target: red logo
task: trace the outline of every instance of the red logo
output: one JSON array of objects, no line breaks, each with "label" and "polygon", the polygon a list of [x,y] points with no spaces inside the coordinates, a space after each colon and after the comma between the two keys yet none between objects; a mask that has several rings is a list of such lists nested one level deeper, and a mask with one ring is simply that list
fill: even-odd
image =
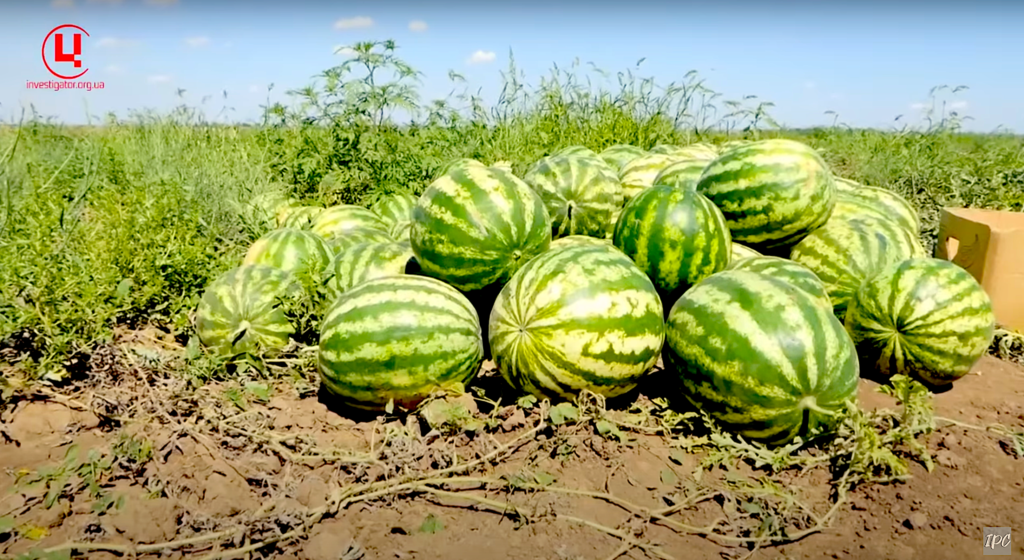
[{"label": "red logo", "polygon": [[[82,68],[82,35],[89,36],[88,32],[76,25],[70,24],[65,24],[54,28],[48,33],[42,44],[42,58],[45,66],[52,75],[58,78],[69,80],[78,78],[88,72],[88,68],[72,75],[59,74],[53,67],[60,69],[72,67],[76,69]],[[80,32],[60,32],[66,28],[69,28]],[[66,63],[59,66],[55,63]],[[71,67],[65,64],[71,62]],[[50,48],[48,53],[48,44]]]}]

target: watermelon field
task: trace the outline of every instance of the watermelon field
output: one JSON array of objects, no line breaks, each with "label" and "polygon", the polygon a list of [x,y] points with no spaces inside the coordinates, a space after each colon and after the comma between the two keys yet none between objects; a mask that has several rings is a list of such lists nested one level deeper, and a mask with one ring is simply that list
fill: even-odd
[{"label": "watermelon field", "polygon": [[798,131],[775,124],[770,101],[725,101],[693,72],[677,83],[657,84],[628,70],[615,88],[591,86],[581,67],[557,68],[535,85],[510,66],[500,99],[491,106],[467,88],[438,101],[420,100],[412,73],[389,42],[357,44],[350,62],[266,108],[261,122],[229,125],[203,105],[95,119],[90,126],[70,126],[30,112],[0,129],[0,558],[400,559],[969,558],[982,555],[984,527],[1011,527],[1014,555],[1024,549],[1024,336],[997,323],[989,295],[964,268],[933,257],[941,208],[968,207],[1024,212],[1024,137],[962,132],[963,117],[944,108],[951,88],[935,88],[926,120],[879,130],[833,125]]}]

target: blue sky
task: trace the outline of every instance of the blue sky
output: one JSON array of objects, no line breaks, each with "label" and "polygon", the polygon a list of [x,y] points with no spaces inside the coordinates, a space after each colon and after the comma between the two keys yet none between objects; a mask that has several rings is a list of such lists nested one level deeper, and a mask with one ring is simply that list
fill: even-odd
[{"label": "blue sky", "polygon": [[[933,85],[967,85],[970,89],[946,98],[948,106],[975,119],[966,123],[967,130],[990,131],[997,127],[1024,132],[1024,2],[818,2],[792,0],[761,7],[752,2],[629,2],[605,0],[559,2],[532,0],[504,3],[429,0],[397,2],[170,0],[24,0],[1,3],[0,117],[10,121],[30,101],[40,113],[71,123],[85,122],[86,106],[92,114],[147,109],[167,110],[181,103],[176,90],[185,89],[187,103],[197,104],[207,95],[206,113],[213,117],[226,105],[233,120],[255,120],[273,82],[272,100],[284,99],[283,90],[306,85],[314,74],[341,61],[334,48],[357,41],[395,39],[400,56],[425,75],[420,89],[423,100],[444,97],[451,89],[447,71],[458,71],[491,102],[497,97],[510,49],[532,85],[556,63],[565,67],[577,57],[612,72],[635,67],[639,58],[647,57],[636,72],[662,83],[680,79],[688,70],[697,70],[726,99],[751,94],[774,102],[773,116],[788,126],[810,126],[831,123],[827,110],[837,111],[840,121],[859,127],[890,127],[898,114],[915,123]],[[102,92],[28,90],[25,82],[51,79],[41,59],[41,43],[51,28],[64,23],[77,24],[90,33],[83,45],[82,61],[89,71],[81,80],[104,81]]]}]

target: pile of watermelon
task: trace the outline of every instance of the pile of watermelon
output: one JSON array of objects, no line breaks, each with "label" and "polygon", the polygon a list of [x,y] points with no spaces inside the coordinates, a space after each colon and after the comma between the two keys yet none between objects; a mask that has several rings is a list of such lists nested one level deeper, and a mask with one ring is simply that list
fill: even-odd
[{"label": "pile of watermelon", "polygon": [[579,145],[537,160],[518,177],[506,161],[491,165],[468,159],[452,161],[420,196],[393,193],[369,206],[309,207],[286,197],[266,197],[256,201],[276,227],[253,244],[240,267],[219,277],[205,292],[196,317],[199,338],[210,351],[222,355],[283,349],[295,329],[281,308],[303,290],[296,279],[301,272],[318,272],[330,297],[319,324],[318,368],[324,388],[351,406],[374,411],[393,406],[413,408],[436,391],[465,391],[488,353],[512,389],[546,399],[571,399],[583,390],[610,397],[626,394],[650,375],[660,357],[673,382],[648,390],[704,410],[724,428],[754,440],[780,444],[830,428],[856,393],[860,375],[908,375],[932,386],[947,385],[966,374],[992,341],[995,323],[990,300],[975,279],[956,265],[924,255],[916,210],[898,194],[836,177],[816,150],[797,141],[774,139],[644,149],[618,144],[598,153]]}]

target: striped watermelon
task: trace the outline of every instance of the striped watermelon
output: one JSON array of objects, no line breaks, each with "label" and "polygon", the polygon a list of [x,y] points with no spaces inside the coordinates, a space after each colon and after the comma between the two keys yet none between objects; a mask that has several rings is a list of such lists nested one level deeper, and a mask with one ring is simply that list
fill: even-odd
[{"label": "striped watermelon", "polygon": [[663,154],[672,156],[677,158],[690,160],[694,159],[709,162],[716,158],[719,154],[714,148],[704,144],[694,144],[685,146],[671,146],[667,145],[657,146],[649,152],[653,154]]},{"label": "striped watermelon", "polygon": [[576,145],[563,148],[551,154],[553,156],[575,156],[582,157],[599,158],[598,154],[592,150],[583,146]]},{"label": "striped watermelon", "polygon": [[371,205],[370,210],[379,217],[389,230],[400,222],[412,220],[412,209],[416,205],[418,198],[411,194],[403,192],[399,192],[383,196]]},{"label": "striped watermelon", "polygon": [[738,139],[734,140],[727,141],[720,145],[719,149],[720,153],[723,153],[734,148],[746,146],[753,142],[748,140],[742,140]]},{"label": "striped watermelon", "polygon": [[597,155],[603,160],[617,173],[621,170],[626,163],[638,157],[649,154],[645,151],[637,146],[622,144],[619,144],[608,147]]},{"label": "striped watermelon", "polygon": [[793,247],[790,258],[810,269],[825,285],[836,313],[841,319],[845,312],[847,304],[862,283],[889,265],[911,257],[924,256],[924,250],[918,238],[889,220],[864,216],[845,220],[830,220],[825,226],[814,231]]},{"label": "striped watermelon", "polygon": [[423,194],[414,210],[414,218],[410,238],[417,261],[425,274],[441,279],[463,291],[470,291],[506,282],[520,266],[534,256],[548,249],[551,241],[551,222],[543,201],[528,185],[509,172],[495,168],[468,165],[455,168],[431,184]]},{"label": "striped watermelon", "polygon": [[285,222],[291,214],[299,209],[304,207],[300,200],[292,198],[288,198],[277,202],[264,201],[268,208],[272,208],[274,213],[274,220],[276,228],[284,227]]},{"label": "striped watermelon", "polygon": [[682,147],[677,145],[663,144],[659,144],[652,147],[648,152],[652,154],[666,155],[670,155]]},{"label": "striped watermelon", "polygon": [[667,185],[679,188],[695,190],[703,171],[708,164],[708,161],[696,159],[685,159],[673,163],[662,169],[654,179],[652,184],[659,185]]},{"label": "striped watermelon", "polygon": [[848,179],[836,176],[834,176],[834,180],[838,191],[855,191],[864,186],[855,181]]},{"label": "striped watermelon", "polygon": [[479,161],[471,158],[459,158],[450,161],[442,167],[437,176],[438,177],[445,175],[454,169],[468,166],[471,167],[488,167]]},{"label": "striped watermelon", "polygon": [[301,206],[290,210],[282,221],[280,227],[285,228],[308,230],[319,214],[323,212],[325,208],[313,206]]},{"label": "striped watermelon", "polygon": [[331,264],[332,275],[327,284],[329,290],[335,296],[365,281],[384,276],[404,275],[408,264],[413,255],[409,242],[389,241],[391,242],[366,242],[352,245],[338,252]]},{"label": "striped watermelon", "polygon": [[495,161],[488,167],[492,167],[496,168],[501,169],[508,172],[513,173],[512,164],[511,162],[503,160]]},{"label": "striped watermelon", "polygon": [[788,284],[806,292],[817,300],[827,309],[831,310],[833,307],[826,288],[820,279],[808,268],[792,260],[771,256],[756,256],[737,260],[730,263],[728,270],[746,270],[768,275],[783,280]]},{"label": "striped watermelon", "polygon": [[600,245],[608,247],[614,247],[611,239],[597,238],[591,236],[577,235],[570,235],[551,241],[550,249],[556,249],[565,246],[580,244],[596,245]]},{"label": "striped watermelon", "polygon": [[734,241],[731,247],[731,253],[730,262],[749,257],[762,256],[760,253],[744,245],[737,243]]},{"label": "striped watermelon", "polygon": [[494,361],[505,379],[515,388],[540,397],[571,399],[583,389],[609,397],[627,393],[656,362],[664,340],[663,307],[650,280],[622,252],[598,242],[592,243],[578,242],[547,251],[525,264],[501,291],[491,311],[489,323],[489,342]]},{"label": "striped watermelon", "polygon": [[321,329],[318,358],[318,368],[323,386],[351,406],[371,410],[385,409],[389,402],[410,410],[435,391],[463,392],[465,387],[476,374],[483,359],[483,342],[478,315],[466,297],[450,286],[429,277],[401,275],[381,277],[364,282],[341,294],[326,313]]},{"label": "striped watermelon", "polygon": [[680,159],[669,155],[652,153],[648,155],[638,157],[630,161],[620,170],[619,178],[623,188],[624,200],[628,201],[641,191],[653,185],[655,177],[665,168]]},{"label": "striped watermelon", "polygon": [[398,222],[390,229],[389,234],[392,239],[399,241],[410,242],[410,234],[413,223],[410,219],[409,221]]},{"label": "striped watermelon", "polygon": [[196,315],[196,329],[200,342],[218,356],[231,357],[244,353],[259,355],[265,352],[280,349],[287,346],[295,329],[289,320],[281,303],[290,299],[298,299],[303,289],[288,272],[267,265],[253,264],[240,266],[221,275],[208,286],[201,298]]},{"label": "striped watermelon", "polygon": [[891,191],[875,187],[862,186],[856,190],[852,191],[840,190],[837,194],[837,200],[833,213],[833,217],[844,218],[869,214],[893,220],[906,229],[916,235],[920,232],[920,219],[917,212],[906,199]]},{"label": "striped watermelon", "polygon": [[376,229],[386,234],[388,230],[388,225],[372,211],[364,207],[347,204],[342,204],[327,208],[318,215],[311,227],[311,231],[330,241],[342,237],[345,233],[358,229]]},{"label": "striped watermelon", "polygon": [[251,245],[245,256],[242,264],[259,264],[272,266],[290,272],[310,271],[317,272],[324,270],[329,263],[333,250],[323,238],[309,231],[285,228],[269,232]]},{"label": "striped watermelon", "polygon": [[648,275],[660,294],[665,307],[670,308],[672,303],[691,286],[714,273],[725,269],[729,262],[731,250],[730,234],[721,212],[712,202],[694,190],[685,190],[663,185],[656,185],[642,191],[625,206],[615,229],[613,244],[634,260],[638,267]]},{"label": "striped watermelon", "polygon": [[803,143],[781,139],[759,141],[731,149],[710,163],[704,171],[697,187],[699,191],[718,205],[728,222],[734,239],[755,248],[771,249],[791,246],[827,221],[835,205],[836,189],[829,168],[816,151]]},{"label": "striped watermelon", "polygon": [[667,369],[679,375],[683,394],[688,400],[727,429],[747,438],[771,444],[781,444],[831,426],[847,401],[856,401],[859,366],[852,341],[837,318],[810,295],[778,278],[746,270],[728,270],[709,277],[684,294],[673,306],[668,317],[664,358]]},{"label": "striped watermelon", "polygon": [[332,250],[335,255],[353,246],[365,243],[386,243],[396,241],[389,234],[378,229],[368,228],[357,228],[346,231],[328,242]]},{"label": "striped watermelon", "polygon": [[861,286],[851,301],[845,319],[846,327],[857,347],[864,368],[872,367],[885,376],[900,374],[912,376],[936,386],[947,385],[964,376],[988,349],[994,337],[995,319],[990,298],[975,279],[962,268],[945,260],[930,258],[914,258],[891,264]]},{"label": "striped watermelon", "polygon": [[616,175],[600,159],[572,156],[549,156],[540,160],[524,175],[523,180],[538,193],[544,202],[552,222],[553,237],[558,238],[567,235],[586,235],[602,237],[615,225],[611,220],[614,211],[623,205],[622,187]]}]

